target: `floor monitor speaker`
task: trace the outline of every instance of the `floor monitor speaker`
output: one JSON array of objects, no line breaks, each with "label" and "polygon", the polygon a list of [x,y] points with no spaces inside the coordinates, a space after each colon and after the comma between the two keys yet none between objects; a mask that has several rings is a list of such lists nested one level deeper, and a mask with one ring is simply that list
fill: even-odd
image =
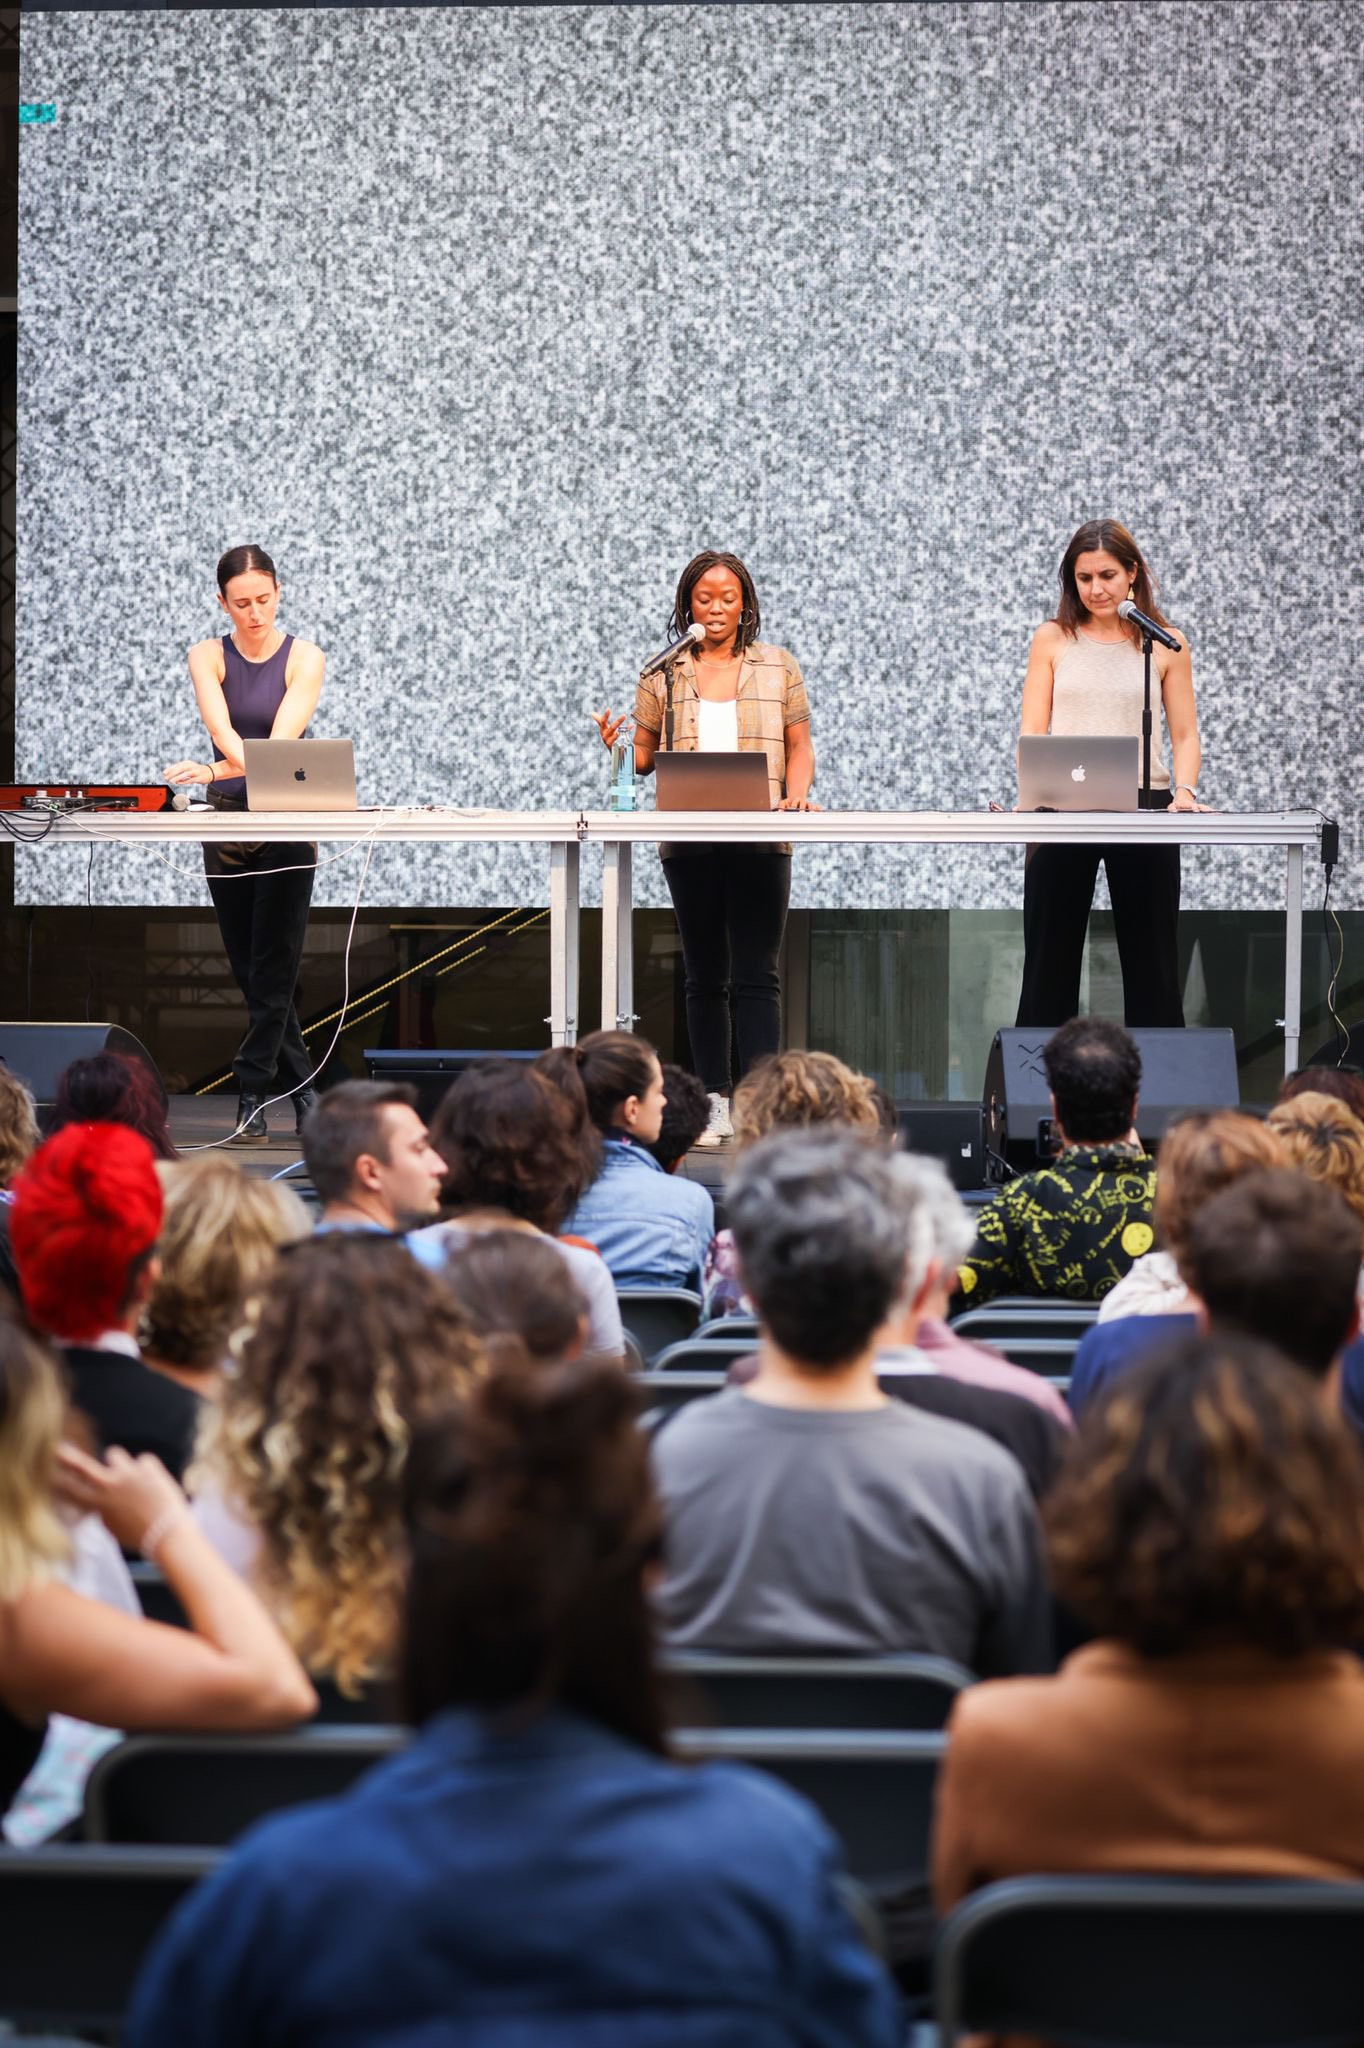
[{"label": "floor monitor speaker", "polygon": [[[1173,1120],[1192,1110],[1239,1107],[1240,1097],[1234,1037],[1230,1028],[1201,1029],[1141,1028],[1131,1030],[1143,1060],[1136,1129],[1149,1148]],[[997,1031],[987,1063],[982,1102],[986,1163],[990,1178],[1004,1179],[1006,1167],[1027,1172],[1054,1154],[1051,1102],[1042,1056],[1050,1031],[1010,1028]]]},{"label": "floor monitor speaker", "polygon": [[428,1124],[436,1108],[454,1081],[471,1067],[490,1061],[532,1062],[540,1057],[543,1048],[535,1051],[486,1049],[373,1048],[363,1050],[367,1077],[374,1081],[407,1083],[417,1090],[419,1113]]},{"label": "floor monitor speaker", "polygon": [[152,1076],[164,1108],[168,1099],[155,1059],[135,1035],[119,1026],[105,1022],[0,1022],[0,1059],[26,1086],[39,1106],[51,1105],[55,1099],[57,1082],[64,1069],[74,1060],[105,1052],[117,1053],[140,1062]]},{"label": "floor monitor speaker", "polygon": [[905,1150],[942,1160],[956,1188],[966,1191],[980,1188],[986,1183],[983,1106],[976,1101],[913,1101],[896,1104],[899,1143]]}]

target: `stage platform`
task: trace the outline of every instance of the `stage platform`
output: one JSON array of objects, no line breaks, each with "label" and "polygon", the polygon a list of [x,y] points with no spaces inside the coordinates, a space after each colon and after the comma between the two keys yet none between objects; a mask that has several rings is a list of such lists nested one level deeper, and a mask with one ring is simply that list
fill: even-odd
[{"label": "stage platform", "polygon": [[233,1156],[252,1177],[271,1178],[284,1175],[288,1168],[298,1166],[298,1171],[288,1174],[288,1183],[309,1198],[312,1191],[301,1164],[301,1151],[295,1132],[292,1105],[283,1101],[266,1113],[270,1136],[267,1145],[224,1144],[236,1124],[237,1094],[224,1092],[200,1096],[182,1094],[169,1096],[169,1127],[171,1139],[185,1157],[197,1156],[203,1148],[215,1147]]}]

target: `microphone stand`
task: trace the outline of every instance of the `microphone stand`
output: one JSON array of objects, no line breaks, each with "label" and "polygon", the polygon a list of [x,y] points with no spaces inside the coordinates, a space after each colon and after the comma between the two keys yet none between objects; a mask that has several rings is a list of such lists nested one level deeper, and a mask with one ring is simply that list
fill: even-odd
[{"label": "microphone stand", "polygon": [[1144,699],[1142,719],[1142,776],[1138,794],[1138,809],[1153,809],[1151,782],[1152,707],[1151,699],[1152,637],[1149,631],[1143,631],[1142,644],[1144,671]]}]

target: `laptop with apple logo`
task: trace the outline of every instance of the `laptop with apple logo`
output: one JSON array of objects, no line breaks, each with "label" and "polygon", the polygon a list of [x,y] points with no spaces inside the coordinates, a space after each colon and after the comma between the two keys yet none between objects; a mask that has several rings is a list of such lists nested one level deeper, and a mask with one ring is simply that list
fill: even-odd
[{"label": "laptop with apple logo", "polygon": [[262,812],[352,812],[358,808],[353,741],[349,740],[243,740],[247,810]]},{"label": "laptop with apple logo", "polygon": [[1130,811],[1136,810],[1140,775],[1140,739],[1129,736],[1070,736],[1050,734],[1021,736],[1018,745],[1019,810]]}]

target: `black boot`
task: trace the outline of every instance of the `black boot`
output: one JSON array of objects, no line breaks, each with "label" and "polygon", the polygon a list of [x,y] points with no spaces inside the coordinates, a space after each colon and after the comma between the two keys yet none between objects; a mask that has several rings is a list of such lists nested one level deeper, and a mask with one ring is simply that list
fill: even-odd
[{"label": "black boot", "polygon": [[243,1093],[238,1102],[237,1127],[230,1142],[246,1145],[262,1145],[269,1142],[266,1122],[261,1105],[264,1098],[258,1095],[250,1095]]},{"label": "black boot", "polygon": [[318,1092],[313,1086],[307,1086],[295,1092],[293,1099],[297,1133],[301,1134],[305,1118],[318,1101]]}]

